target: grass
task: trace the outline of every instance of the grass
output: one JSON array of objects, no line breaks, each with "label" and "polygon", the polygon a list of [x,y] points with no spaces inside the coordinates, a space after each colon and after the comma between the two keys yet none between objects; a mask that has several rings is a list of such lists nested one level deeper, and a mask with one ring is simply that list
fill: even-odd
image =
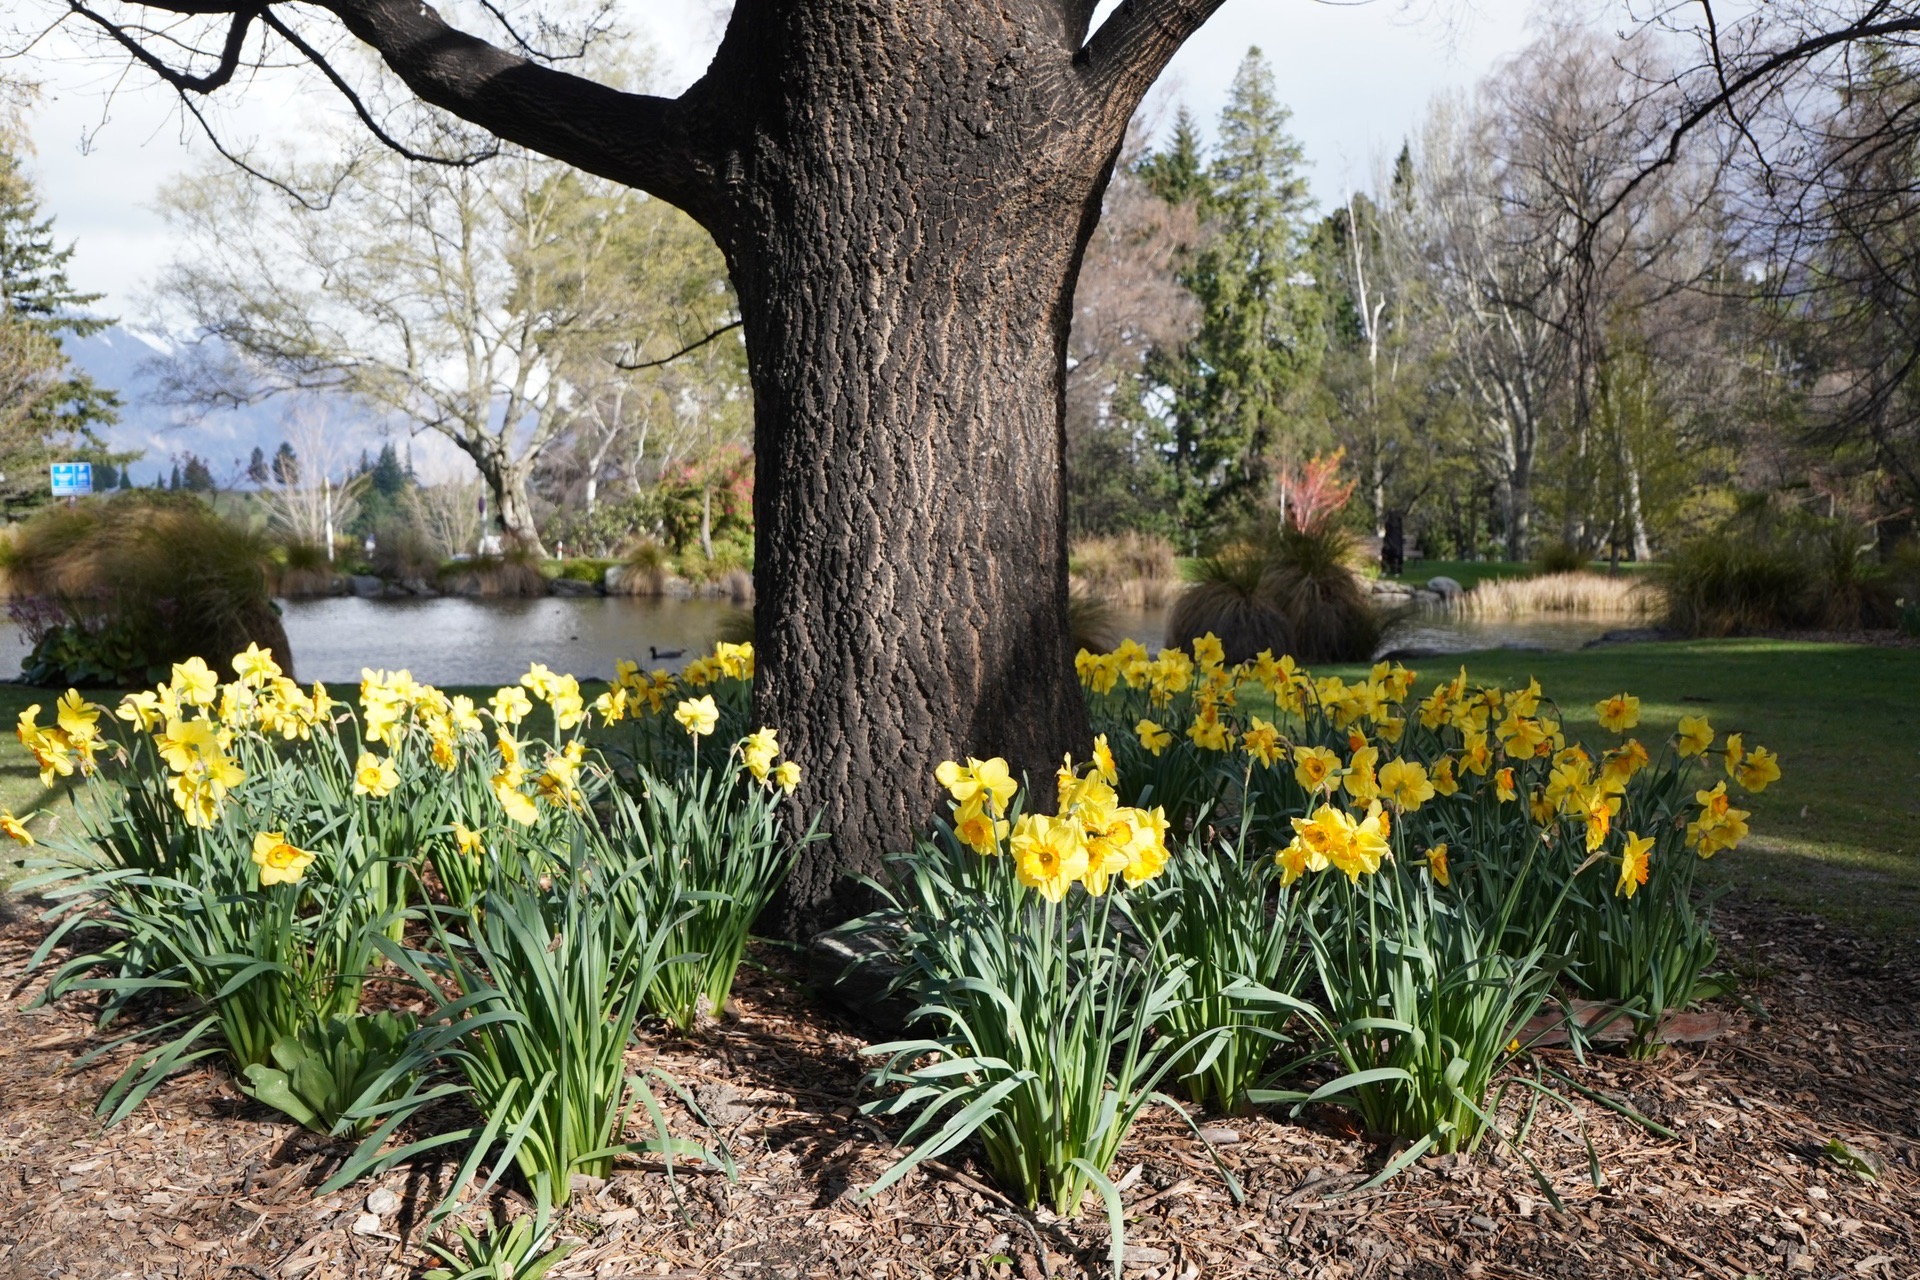
[{"label": "grass", "polygon": [[[1709,878],[1732,882],[1758,897],[1820,914],[1862,932],[1911,943],[1920,920],[1920,650],[1740,639],[1625,646],[1573,653],[1488,652],[1465,657],[1470,676],[1512,684],[1534,675],[1559,703],[1567,729],[1591,742],[1603,741],[1592,707],[1602,697],[1624,690],[1643,698],[1639,736],[1646,742],[1671,731],[1682,714],[1707,714],[1718,732],[1744,732],[1748,745],[1766,745],[1781,753],[1784,779],[1751,802],[1755,835],[1746,847],[1712,860]],[[47,800],[30,760],[8,732],[0,741],[0,803],[19,814],[41,807]],[[8,725],[32,701],[51,706],[49,691],[0,684],[0,715]],[[1419,696],[1453,668],[1436,659],[1420,665]],[[1351,675],[1363,668],[1327,668]]]},{"label": "grass", "polygon": [[[1483,581],[1531,577],[1539,571],[1533,562],[1433,560],[1409,559],[1401,573],[1392,580],[1423,587],[1433,576],[1446,576],[1458,581],[1464,589],[1470,591]],[[1634,562],[1622,561],[1619,567],[1622,574],[1636,574],[1651,567],[1651,562]],[[1610,572],[1606,561],[1592,561],[1589,566],[1594,572],[1604,574]]]}]

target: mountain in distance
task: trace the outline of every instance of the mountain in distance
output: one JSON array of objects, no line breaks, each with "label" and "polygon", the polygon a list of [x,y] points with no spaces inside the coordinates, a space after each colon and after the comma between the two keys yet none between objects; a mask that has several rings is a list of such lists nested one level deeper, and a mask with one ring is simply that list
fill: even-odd
[{"label": "mountain in distance", "polygon": [[[61,345],[75,365],[103,386],[118,391],[122,401],[119,422],[96,430],[114,451],[140,451],[142,456],[129,467],[135,485],[165,482],[176,460],[191,452],[204,460],[222,488],[246,486],[245,469],[255,447],[270,457],[288,435],[288,416],[296,409],[293,399],[280,397],[235,409],[196,410],[160,402],[151,364],[172,355],[168,348],[153,338],[117,324],[85,337],[66,336]],[[378,417],[347,396],[307,397],[322,402],[330,422],[342,426],[349,446],[358,444],[375,453],[388,435]]]}]

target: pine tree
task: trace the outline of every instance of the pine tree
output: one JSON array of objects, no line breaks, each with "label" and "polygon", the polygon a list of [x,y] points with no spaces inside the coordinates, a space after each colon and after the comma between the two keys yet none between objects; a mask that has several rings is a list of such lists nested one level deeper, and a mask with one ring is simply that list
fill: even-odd
[{"label": "pine tree", "polygon": [[[1277,100],[1271,69],[1255,47],[1239,67],[1219,122],[1218,139],[1201,203],[1211,235],[1182,276],[1202,310],[1198,331],[1185,350],[1162,357],[1156,367],[1171,396],[1172,451],[1179,517],[1193,542],[1217,539],[1245,520],[1266,487],[1270,453],[1278,443],[1294,454],[1305,450],[1291,396],[1315,374],[1324,345],[1321,294],[1306,264],[1310,204],[1300,143],[1285,131],[1290,114]],[[1173,190],[1188,161],[1165,164],[1163,178]]]},{"label": "pine tree", "polygon": [[181,469],[177,460],[173,464],[167,486],[168,490],[178,491],[181,486]]},{"label": "pine tree", "polygon": [[262,448],[257,445],[252,448],[250,459],[246,469],[246,475],[251,482],[257,485],[265,485],[270,477],[267,459]]},{"label": "pine tree", "polygon": [[[68,277],[68,265],[75,252],[75,244],[57,244],[51,217],[42,217],[39,197],[24,166],[23,158],[0,138],[0,304],[9,318],[58,343],[65,336],[86,337],[114,323],[87,310],[105,295],[78,291]],[[40,407],[36,416],[40,434],[80,433],[95,425],[117,421],[118,396],[72,366],[62,354],[59,392]]]},{"label": "pine tree", "polygon": [[180,487],[192,492],[212,492],[216,487],[208,464],[196,454],[189,452],[186,456],[186,462],[182,475]]},{"label": "pine tree", "polygon": [[1182,104],[1177,113],[1173,132],[1166,149],[1150,153],[1137,165],[1136,172],[1146,187],[1167,203],[1176,205],[1205,199],[1210,191],[1196,122],[1188,109]]},{"label": "pine tree", "polygon": [[299,483],[300,467],[296,452],[288,441],[283,441],[273,456],[271,467],[272,478],[278,483],[289,486]]}]

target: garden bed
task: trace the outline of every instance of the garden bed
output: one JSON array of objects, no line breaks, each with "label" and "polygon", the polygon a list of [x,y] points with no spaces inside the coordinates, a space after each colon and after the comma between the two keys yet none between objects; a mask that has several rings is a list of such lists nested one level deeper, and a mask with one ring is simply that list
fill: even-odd
[{"label": "garden bed", "polygon": [[[1529,1170],[1501,1152],[1428,1159],[1378,1190],[1336,1198],[1367,1179],[1386,1153],[1331,1108],[1291,1123],[1276,1113],[1203,1120],[1247,1195],[1234,1205],[1202,1146],[1164,1109],[1149,1111],[1120,1152],[1132,1276],[1526,1277],[1791,1275],[1905,1277],[1920,1273],[1920,1216],[1913,1195],[1920,1156],[1920,972],[1813,919],[1736,903],[1722,912],[1723,961],[1742,976],[1747,1009],[1727,1002],[1736,1030],[1714,1043],[1673,1047],[1652,1061],[1541,1050],[1538,1061],[1633,1107],[1677,1136],[1670,1141],[1590,1099],[1541,1107],[1526,1145],[1566,1206],[1553,1210]],[[628,1161],[603,1188],[574,1197],[563,1228],[584,1242],[551,1276],[1073,1277],[1105,1274],[1106,1232],[1097,1208],[1070,1224],[1015,1209],[968,1158],[911,1175],[867,1205],[855,1197],[897,1158],[884,1131],[858,1114],[861,1033],[810,1003],[781,953],[763,950],[736,990],[738,1016],[689,1041],[643,1037],[638,1054],[656,1054],[694,1092],[734,1149],[739,1181],[680,1165],[674,1180]],[[167,1083],[120,1127],[102,1133],[92,1111],[124,1057],[65,1070],[99,1041],[80,1002],[24,1013],[23,968],[41,929],[16,903],[0,925],[0,1141],[0,1277],[165,1276],[307,1280],[414,1276],[426,1263],[413,1244],[450,1168],[442,1163],[408,1167],[319,1200],[312,1193],[348,1148],[307,1133],[244,1097],[211,1062]],[[1828,1152],[1836,1140],[1882,1172],[1870,1181]],[[514,1193],[496,1194],[501,1216],[526,1209]]]}]

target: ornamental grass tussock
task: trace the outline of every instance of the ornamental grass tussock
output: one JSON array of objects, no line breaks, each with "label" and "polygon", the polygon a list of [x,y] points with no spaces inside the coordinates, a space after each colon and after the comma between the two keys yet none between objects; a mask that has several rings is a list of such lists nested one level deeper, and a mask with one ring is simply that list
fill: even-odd
[{"label": "ornamental grass tussock", "polygon": [[[196,658],[110,709],[69,690],[44,723],[40,705],[23,712],[16,732],[48,783],[75,778],[74,818],[37,849],[25,887],[50,899],[52,928],[32,962],[52,970],[42,1001],[80,990],[103,993],[103,1025],[158,1006],[170,1013],[102,1046],[140,1048],[99,1106],[108,1125],[122,1120],[173,1072],[207,1058],[224,1059],[241,1089],[311,1129],[361,1141],[327,1185],[330,1190],[442,1145],[467,1149],[438,1218],[516,1169],[541,1206],[566,1202],[575,1174],[603,1178],[623,1153],[730,1164],[724,1147],[670,1134],[661,1099],[671,1094],[701,1112],[664,1071],[631,1072],[624,1057],[644,1017],[683,1028],[724,1011],[750,926],[811,834],[797,831],[789,798],[801,776],[771,727],[746,732],[751,645],[724,645],[677,677],[623,663],[612,686],[589,701],[575,678],[540,666],[478,703],[393,672],[365,671],[354,703],[292,681],[256,646],[235,657],[230,681]],[[366,980],[377,972],[410,988],[425,1017],[366,1006]],[[454,1132],[420,1132],[427,1104],[458,1095],[480,1119]],[[35,842],[24,824],[4,813],[0,827],[23,845]]]}]

